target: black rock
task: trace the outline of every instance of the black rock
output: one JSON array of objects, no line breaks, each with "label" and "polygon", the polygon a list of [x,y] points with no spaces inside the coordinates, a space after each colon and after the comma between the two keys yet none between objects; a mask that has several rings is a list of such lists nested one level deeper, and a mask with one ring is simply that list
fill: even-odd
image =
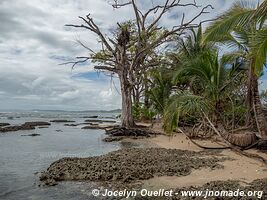
[{"label": "black rock", "polygon": [[84,121],[87,122],[92,122],[105,123],[116,123],[116,121],[114,120],[108,120],[94,119],[88,119]]},{"label": "black rock", "polygon": [[24,125],[13,126],[9,126],[0,128],[0,132],[9,132],[23,130],[31,130],[35,129],[35,126],[33,126],[22,124]]},{"label": "black rock", "polygon": [[47,126],[40,126],[37,128],[41,129],[46,128],[50,128]]},{"label": "black rock", "polygon": [[36,136],[40,136],[40,134],[32,133],[34,134],[22,135],[20,136],[33,136],[31,137]]},{"label": "black rock", "polygon": [[59,119],[57,120],[50,120],[50,122],[61,123],[76,122],[72,120],[69,120]]},{"label": "black rock", "polygon": [[0,127],[7,126],[11,125],[8,123],[0,123]]},{"label": "black rock", "polygon": [[84,116],[81,118],[98,118],[98,116],[96,115],[92,115],[94,116]]},{"label": "black rock", "polygon": [[80,124],[64,124],[64,126],[78,126]]},{"label": "black rock", "polygon": [[26,122],[22,125],[29,126],[47,126],[52,125],[50,123],[41,121],[38,121],[34,122]]}]

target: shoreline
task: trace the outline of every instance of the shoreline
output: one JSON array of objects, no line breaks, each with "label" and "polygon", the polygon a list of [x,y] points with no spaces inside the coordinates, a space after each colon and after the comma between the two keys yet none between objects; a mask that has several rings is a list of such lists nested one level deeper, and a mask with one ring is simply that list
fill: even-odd
[{"label": "shoreline", "polygon": [[[175,134],[171,137],[164,134],[163,130],[157,124],[148,130],[163,133],[160,135],[152,135],[149,137],[124,137],[117,143],[121,145],[121,149],[103,155],[83,158],[76,157],[68,158],[61,158],[50,165],[58,164],[53,167],[60,167],[60,170],[54,169],[48,173],[48,185],[52,186],[62,181],[77,181],[82,183],[89,182],[96,183],[96,187],[114,189],[120,189],[125,188],[130,189],[134,188],[139,191],[144,188],[153,191],[163,189],[170,190],[168,189],[178,190],[182,188],[203,188],[210,184],[223,190],[223,185],[227,185],[231,188],[233,185],[244,188],[250,187],[256,182],[263,183],[267,181],[267,166],[257,160],[240,155],[228,149],[224,150],[204,150],[195,145],[182,134]],[[205,146],[217,147],[220,145],[212,140],[198,140],[197,142]],[[247,150],[251,153],[256,153],[267,159],[267,154],[259,152],[255,150]],[[88,171],[81,171],[87,168],[93,177],[88,176]],[[94,169],[89,167],[93,158]],[[60,126],[67,128],[64,123],[60,123]],[[149,127],[149,124],[143,123],[141,125]],[[74,170],[63,169],[65,165],[66,167]],[[46,178],[41,177],[43,184]],[[159,162],[154,163],[158,158]],[[112,171],[113,167],[117,168]],[[79,126],[78,130],[82,130]],[[105,166],[106,162],[109,165]],[[128,168],[123,168],[128,165]],[[114,173],[118,175],[113,176]]]},{"label": "shoreline", "polygon": [[[185,176],[180,177],[174,176],[155,176],[146,180],[142,180],[142,183],[146,186],[153,187],[168,188],[178,186],[200,186],[207,183],[211,181],[220,181],[237,180],[243,183],[248,183],[261,178],[267,178],[267,166],[260,162],[254,159],[239,155],[236,153],[228,149],[224,149],[226,150],[221,150],[221,155],[225,157],[229,157],[231,160],[225,160],[218,163],[225,167],[222,169],[206,170],[208,169],[197,169],[197,170],[193,168],[191,173]],[[178,150],[185,150],[197,153],[204,150],[194,144],[189,140],[182,134],[177,133],[172,136],[165,135],[159,124],[155,124],[154,128],[150,128],[150,130],[162,133],[162,135],[156,135],[149,137],[140,137],[135,138],[127,137],[123,137],[120,143],[122,145],[122,149],[127,148],[158,148]],[[199,143],[205,146],[218,147],[217,143],[210,140],[198,140],[198,144]],[[42,124],[49,125],[51,124],[47,122],[25,122],[25,124],[29,124],[33,126],[44,125]],[[246,152],[256,153],[266,159],[267,159],[267,154],[260,152],[256,150],[249,150]],[[139,125],[149,127],[150,124],[144,123],[139,123]],[[210,150],[206,152],[211,152],[216,150]]]},{"label": "shoreline", "polygon": [[[176,134],[172,137],[164,135],[159,135],[147,138],[133,139],[126,137],[120,141],[121,144],[126,143],[130,144],[133,147],[111,152],[102,156],[83,158],[74,158],[75,162],[72,161],[71,158],[63,158],[55,163],[52,163],[47,172],[50,170],[47,174],[43,173],[41,180],[48,180],[47,184],[52,185],[57,184],[57,181],[71,180],[99,182],[99,184],[107,182],[118,182],[114,184],[117,187],[124,185],[119,183],[123,178],[122,182],[128,184],[128,180],[130,186],[138,182],[143,188],[154,189],[165,189],[187,187],[200,187],[211,182],[229,182],[233,181],[243,186],[261,179],[267,179],[267,166],[259,161],[238,154],[228,149],[224,150],[203,150],[192,143],[182,134]],[[216,162],[222,167],[207,168],[210,166],[200,167],[193,167],[191,171],[179,176],[173,174],[163,173],[157,176],[157,173],[141,178],[137,174],[134,178],[131,174],[127,177],[122,176],[118,178],[110,177],[114,173],[120,173],[120,166],[118,166],[109,158],[120,159],[117,163],[123,162],[123,164],[127,166],[127,162],[132,162],[133,168],[138,167],[133,160],[137,159],[137,163],[144,162],[147,158],[143,160],[139,157],[146,157],[146,155],[158,157],[157,153],[148,154],[149,152],[144,153],[142,152],[150,149],[183,152],[190,152],[190,155],[202,155],[202,159],[206,159],[216,158]],[[84,170],[92,160],[89,159],[97,159],[92,162],[97,166],[93,168],[99,176],[95,177],[86,176],[89,172],[87,171],[79,172],[80,164]],[[197,141],[202,144],[216,147],[218,144],[208,140]],[[114,164],[118,171],[113,171],[104,175]],[[77,168],[76,171],[69,170],[62,167],[67,164],[71,168]],[[113,164],[108,164],[107,168],[103,167],[103,163],[113,162]],[[258,152],[257,153],[266,158],[267,158],[267,154]],[[141,149],[141,151],[137,153],[133,153],[137,149]],[[52,174],[57,174],[55,180],[53,176],[49,177]],[[95,169],[98,167],[103,168],[98,171]],[[161,165],[167,165],[170,160]],[[127,170],[133,170],[130,168],[123,172],[127,174]],[[167,153],[163,157],[167,158]],[[132,160],[129,158],[133,157],[135,158]],[[251,152],[256,151],[252,150],[248,150]],[[127,159],[124,163],[123,159]],[[149,166],[149,162],[145,164]],[[59,170],[55,169],[57,168],[62,168]],[[125,156],[125,150],[127,151]],[[138,156],[133,156],[137,154]]]}]

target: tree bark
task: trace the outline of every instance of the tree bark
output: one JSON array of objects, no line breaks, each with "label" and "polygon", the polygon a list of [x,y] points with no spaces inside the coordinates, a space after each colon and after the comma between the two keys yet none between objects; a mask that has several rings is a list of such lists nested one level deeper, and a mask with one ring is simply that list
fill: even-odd
[{"label": "tree bark", "polygon": [[134,88],[133,86],[132,94],[133,100],[133,104],[135,105],[139,105],[140,103],[140,95],[139,86],[135,86],[138,88]]},{"label": "tree bark", "polygon": [[149,102],[148,89],[149,91],[148,84],[148,79],[146,74],[145,73],[144,80],[144,106],[148,109],[150,107]]},{"label": "tree bark", "polygon": [[248,109],[247,120],[247,124],[252,124],[250,125],[256,126],[261,135],[263,139],[267,139],[267,126],[265,117],[260,99],[258,87],[258,78],[256,74],[255,73],[255,59],[252,59],[251,62],[249,71],[248,82],[248,89],[246,102]]},{"label": "tree bark", "polygon": [[119,75],[121,86],[122,104],[122,114],[121,118],[122,122],[122,127],[130,128],[135,126],[135,125],[132,112],[132,101],[131,94],[132,88],[128,81],[126,72],[123,72],[119,74]]},{"label": "tree bark", "polygon": [[259,131],[260,129],[260,133],[263,139],[267,140],[267,128],[266,119],[263,110],[259,95],[258,84],[257,76],[256,78],[253,82],[253,106],[254,110],[255,120],[257,120]]}]

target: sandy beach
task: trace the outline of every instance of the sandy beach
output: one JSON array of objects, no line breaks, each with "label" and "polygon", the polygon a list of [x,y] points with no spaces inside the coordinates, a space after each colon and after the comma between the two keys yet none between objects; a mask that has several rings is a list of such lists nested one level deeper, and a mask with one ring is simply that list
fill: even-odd
[{"label": "sandy beach", "polygon": [[[245,184],[251,182],[256,179],[267,178],[267,166],[261,162],[254,159],[243,156],[236,153],[228,149],[223,151],[220,153],[232,159],[230,160],[226,160],[220,163],[225,167],[221,169],[210,170],[206,169],[194,170],[191,174],[187,176],[179,177],[174,176],[170,177],[166,176],[158,177],[143,181],[144,183],[144,187],[159,188],[169,188],[189,186],[200,186],[211,181],[219,181],[238,180],[241,184]],[[177,149],[195,151],[201,151],[202,149],[198,147],[189,141],[183,134],[177,134],[171,137],[163,135],[155,136],[157,137],[146,139],[142,139],[143,142],[151,145],[169,149]],[[202,140],[197,142],[204,145],[216,147],[217,145],[210,141],[206,140]],[[253,150],[247,151],[251,153],[256,153],[261,156],[267,159],[267,154]]]}]

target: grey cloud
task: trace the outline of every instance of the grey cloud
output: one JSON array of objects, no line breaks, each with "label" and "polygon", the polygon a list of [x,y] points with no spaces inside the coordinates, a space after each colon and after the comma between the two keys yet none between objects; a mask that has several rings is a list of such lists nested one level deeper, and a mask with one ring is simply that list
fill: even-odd
[{"label": "grey cloud", "polygon": [[[27,109],[37,108],[46,109],[64,109],[75,110],[98,109],[111,109],[120,107],[121,99],[115,88],[110,86],[108,80],[95,81],[74,75],[93,71],[93,65],[91,64],[80,66],[71,71],[71,66],[59,66],[58,64],[75,57],[79,55],[85,55],[88,53],[74,41],[80,39],[93,49],[97,50],[100,48],[95,35],[83,30],[68,28],[63,26],[68,23],[80,23],[78,16],[83,16],[90,13],[102,30],[108,34],[110,30],[113,30],[117,22],[129,20],[134,14],[130,6],[115,11],[108,3],[108,0],[29,0],[1,0],[0,3],[0,75],[0,109],[8,108]],[[189,8],[184,8],[170,13],[161,22],[162,25],[167,26],[177,23],[177,18],[180,18],[184,11],[189,19],[196,13]],[[209,3],[213,4],[216,9],[205,17],[212,18],[230,6],[234,0],[225,1],[217,0],[197,0],[200,4],[204,5]],[[142,1],[138,1],[144,10],[151,6],[152,1],[155,5],[159,3],[164,3],[164,0],[150,0]],[[119,87],[118,79],[116,82],[117,87]],[[186,0],[182,2],[189,2]]]}]

